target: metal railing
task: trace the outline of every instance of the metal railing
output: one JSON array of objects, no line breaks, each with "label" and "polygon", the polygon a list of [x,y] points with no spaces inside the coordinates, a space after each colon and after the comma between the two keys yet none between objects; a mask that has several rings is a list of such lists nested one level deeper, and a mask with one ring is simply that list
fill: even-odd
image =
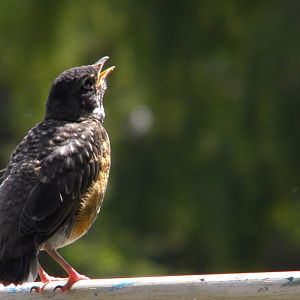
[{"label": "metal railing", "polygon": [[300,300],[300,271],[291,271],[289,272],[249,273],[231,274],[195,275],[124,278],[83,280],[78,282],[73,286],[71,291],[63,293],[58,289],[54,291],[55,287],[60,284],[64,284],[64,282],[54,282],[47,284],[42,294],[37,294],[35,291],[29,292],[33,285],[43,285],[40,282],[28,283],[18,286],[11,285],[6,287],[0,286],[0,300],[25,299],[94,299],[145,300],[159,300],[180,300],[187,299],[191,300],[214,299],[237,299],[241,300],[246,299],[296,299]]}]

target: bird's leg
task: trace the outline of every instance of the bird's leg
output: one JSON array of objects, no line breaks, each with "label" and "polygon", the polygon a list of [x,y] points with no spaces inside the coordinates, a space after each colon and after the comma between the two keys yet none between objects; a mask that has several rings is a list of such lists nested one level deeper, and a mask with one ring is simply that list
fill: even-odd
[{"label": "bird's leg", "polygon": [[52,276],[48,275],[39,264],[38,266],[38,270],[39,276],[43,285],[41,286],[32,286],[30,290],[31,293],[33,290],[37,293],[42,293],[47,284],[49,283]]},{"label": "bird's leg", "polygon": [[75,270],[72,267],[57,251],[48,244],[47,243],[44,247],[45,251],[55,260],[59,263],[64,270],[68,273],[69,277],[67,283],[63,286],[58,286],[53,290],[60,288],[62,292],[70,290],[73,285],[78,281],[81,280],[86,280],[90,278],[80,274]]},{"label": "bird's leg", "polygon": [[51,276],[47,273],[45,271],[40,265],[38,268],[38,270],[39,276],[41,280],[41,282],[46,283],[48,283],[54,281],[59,281],[66,280],[69,278],[64,278]]}]

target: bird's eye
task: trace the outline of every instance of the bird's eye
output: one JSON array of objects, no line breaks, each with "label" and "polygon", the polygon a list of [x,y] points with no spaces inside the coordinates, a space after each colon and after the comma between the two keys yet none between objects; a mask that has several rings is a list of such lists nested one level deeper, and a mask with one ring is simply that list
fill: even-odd
[{"label": "bird's eye", "polygon": [[95,82],[94,78],[90,77],[88,77],[84,79],[82,83],[82,87],[85,89],[91,89],[92,87],[95,83]]}]

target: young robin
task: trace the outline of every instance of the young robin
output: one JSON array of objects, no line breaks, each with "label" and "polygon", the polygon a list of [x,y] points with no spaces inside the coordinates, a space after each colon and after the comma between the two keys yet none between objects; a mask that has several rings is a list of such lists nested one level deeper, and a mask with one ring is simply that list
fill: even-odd
[{"label": "young robin", "polygon": [[47,101],[45,117],[43,121],[31,129],[14,151],[6,168],[0,190],[0,283],[7,285],[12,283],[16,285],[29,281],[34,281],[39,273],[41,280],[45,283],[55,279],[47,274],[38,263],[38,255],[41,250],[45,251],[63,267],[69,275],[67,283],[59,287],[64,291],[70,289],[74,283],[79,280],[88,278],[76,272],[58,253],[57,249],[72,243],[84,235],[95,220],[100,209],[106,189],[110,166],[110,145],[109,138],[103,124],[105,114],[103,104],[103,97],[107,86],[106,81],[109,74],[113,71],[114,66],[102,71],[102,67],[109,57],[104,57],[92,65],[73,68],[65,71],[55,79],[51,87]]}]

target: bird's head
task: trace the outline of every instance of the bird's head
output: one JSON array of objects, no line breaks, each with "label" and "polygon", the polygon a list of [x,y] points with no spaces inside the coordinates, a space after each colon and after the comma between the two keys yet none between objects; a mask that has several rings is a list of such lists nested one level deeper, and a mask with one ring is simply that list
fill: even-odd
[{"label": "bird's head", "polygon": [[103,97],[107,86],[106,81],[107,78],[114,68],[114,66],[102,71],[104,63],[109,59],[105,56],[92,65],[78,67],[72,68],[63,72],[54,80],[49,93],[46,108],[46,115],[45,119],[54,119],[74,121],[79,121],[91,117],[98,118],[101,122],[104,120],[105,114],[103,104]]}]

